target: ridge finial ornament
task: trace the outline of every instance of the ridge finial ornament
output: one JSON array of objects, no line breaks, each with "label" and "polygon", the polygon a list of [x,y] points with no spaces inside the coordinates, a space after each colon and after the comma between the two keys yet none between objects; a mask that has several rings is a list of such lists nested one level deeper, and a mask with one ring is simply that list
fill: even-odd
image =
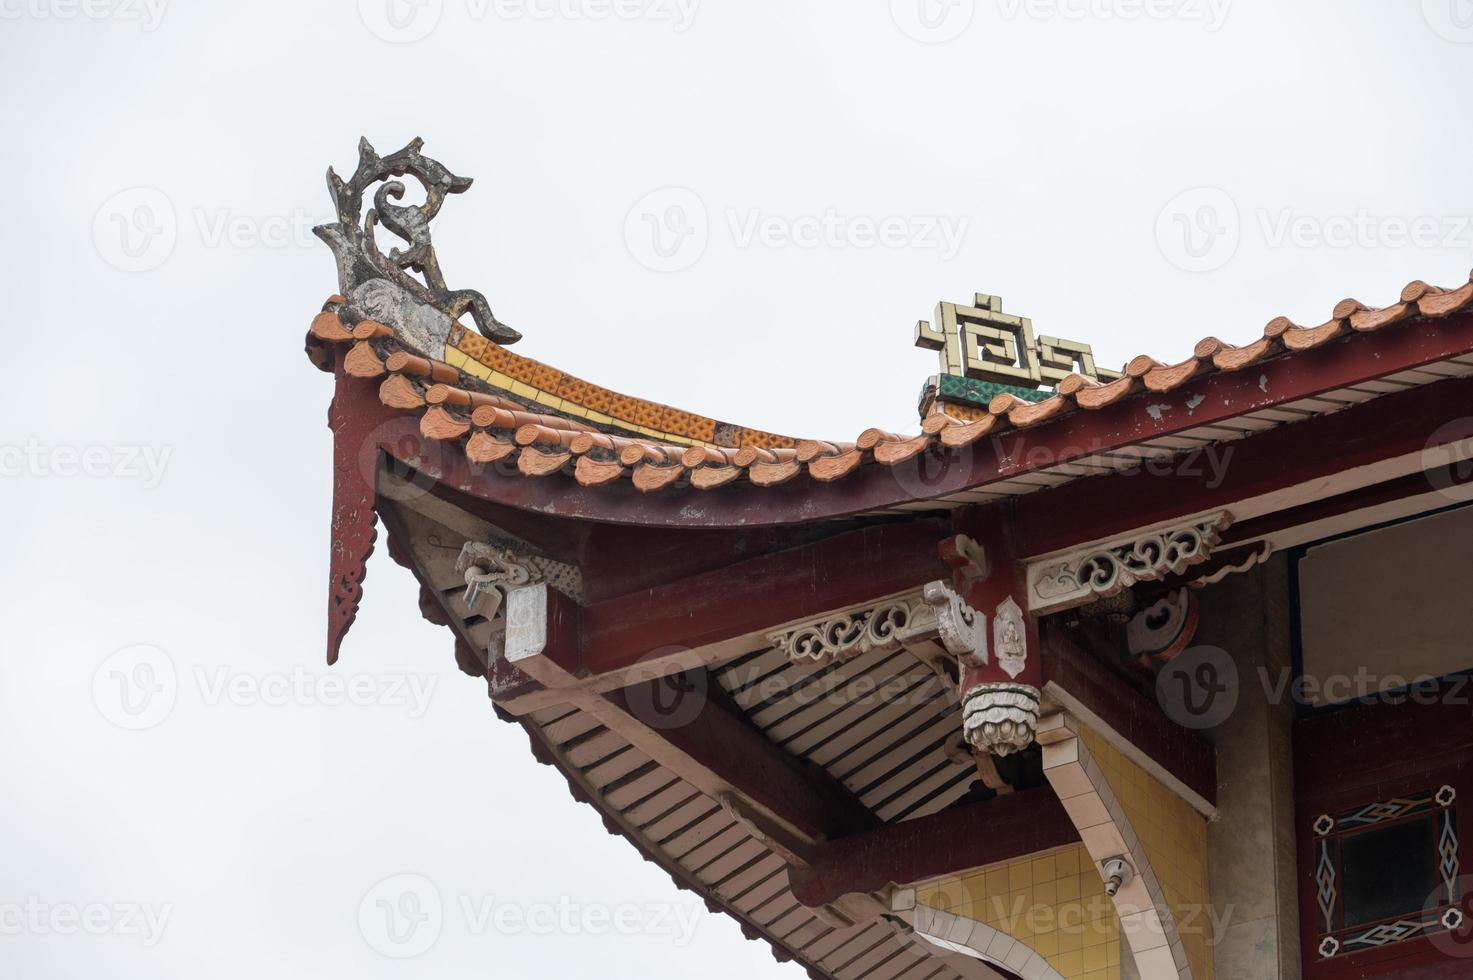
[{"label": "ridge finial ornament", "polygon": [[[480,333],[503,346],[520,339],[521,334],[497,320],[482,293],[473,289],[448,289],[432,243],[429,227],[449,194],[459,194],[471,187],[472,179],[454,175],[442,163],[419,153],[424,141],[417,137],[398,151],[381,157],[365,138],[360,139],[358,167],[346,182],[330,167],[326,176],[338,220],[312,229],[334,251],[347,315],[387,323],[405,341],[429,356],[439,356],[451,328],[460,316],[469,311]],[[421,204],[403,204],[405,184],[392,178],[410,175],[423,187],[425,198]],[[375,228],[380,224],[407,244],[382,253],[375,240]],[[372,207],[363,215],[364,193],[377,183]]]},{"label": "ridge finial ornament", "polygon": [[1120,378],[1121,372],[1097,367],[1090,345],[1066,339],[1034,335],[1031,319],[1003,312],[1001,296],[976,293],[973,306],[944,302],[938,303],[932,322],[918,321],[915,334],[915,346],[939,352],[941,374],[963,376],[1000,385],[1034,389],[1042,385],[1053,386],[1074,372],[1101,382]]}]

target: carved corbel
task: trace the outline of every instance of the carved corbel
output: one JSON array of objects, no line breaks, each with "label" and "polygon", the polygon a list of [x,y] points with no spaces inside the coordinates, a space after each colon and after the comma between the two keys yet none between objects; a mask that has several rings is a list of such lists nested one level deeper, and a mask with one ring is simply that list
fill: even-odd
[{"label": "carved corbel", "polygon": [[494,619],[507,589],[542,581],[541,573],[509,549],[481,542],[468,541],[464,544],[456,563],[456,571],[463,574],[466,585],[464,600],[467,609],[488,619]]},{"label": "carved corbel", "polygon": [[488,619],[494,619],[508,589],[545,582],[574,599],[582,600],[582,576],[577,567],[551,559],[521,552],[501,544],[467,541],[463,546],[456,562],[456,570],[464,576],[466,587],[464,598],[467,609]]},{"label": "carved corbel", "polygon": [[988,661],[985,617],[970,606],[960,595],[944,582],[937,580],[924,585],[922,592],[925,602],[932,608],[941,642],[948,652],[980,665]]}]

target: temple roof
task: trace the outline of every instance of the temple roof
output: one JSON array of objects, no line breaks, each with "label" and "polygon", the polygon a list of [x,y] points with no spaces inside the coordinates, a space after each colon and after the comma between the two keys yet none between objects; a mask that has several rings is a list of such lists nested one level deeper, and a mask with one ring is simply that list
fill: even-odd
[{"label": "temple roof", "polygon": [[[387,454],[475,496],[592,521],[719,526],[807,522],[841,516],[954,507],[1028,494],[1087,476],[1118,473],[1440,380],[1473,374],[1473,317],[1453,315],[1473,307],[1473,279],[1446,289],[1415,281],[1383,308],[1345,298],[1316,326],[1301,326],[1280,315],[1240,347],[1205,336],[1186,360],[1168,364],[1142,353],[1116,371],[1097,369],[1087,343],[1035,335],[1030,319],[1003,311],[1001,297],[978,293],[972,305],[940,303],[933,323],[917,323],[915,344],[940,353],[941,369],[923,388],[917,432],[899,433],[873,427],[836,438],[801,438],[722,421],[603,387],[508,350],[522,335],[497,319],[479,291],[449,288],[431,242],[430,223],[448,197],[472,184],[421,153],[421,140],[383,157],[362,140],[357,168],[349,180],[327,174],[339,220],[315,229],[337,259],[339,287],[310,325],[307,347],[314,364],[339,374],[339,409],[379,423],[409,424],[431,453],[379,440]],[[419,181],[426,195],[422,205],[403,205],[405,174]],[[397,235],[407,247],[379,250],[379,230]],[[520,487],[517,475],[550,481]]]},{"label": "temple roof", "polygon": [[[871,462],[890,467],[932,449],[958,449],[995,434],[1027,428],[1077,412],[1094,412],[1131,398],[1170,394],[1202,376],[1243,370],[1282,358],[1308,358],[1349,337],[1392,329],[1419,319],[1439,319],[1473,306],[1473,281],[1447,289],[1415,280],[1388,306],[1374,308],[1351,298],[1337,303],[1326,322],[1307,328],[1280,316],[1269,321],[1257,339],[1238,347],[1211,336],[1201,339],[1188,359],[1167,365],[1144,353],[1128,361],[1120,378],[1104,381],[1071,372],[1038,401],[1004,389],[979,408],[933,397],[917,433],[902,434],[871,427],[848,439],[801,439],[720,421],[607,389],[513,352],[457,323],[450,329],[443,360],[419,355],[382,322],[345,316],[343,296],[332,296],[310,325],[308,351],[320,368],[331,370],[331,347],[343,348],[343,371],[356,378],[380,381],[379,398],[387,407],[420,415],[420,431],[426,438],[460,444],[472,463],[514,462],[517,472],[533,478],[562,474],[589,488],[627,479],[638,491],[656,491],[681,485],[707,491],[738,482],[761,488],[785,483],[805,473],[819,482],[838,481]],[[1326,407],[1363,400],[1352,397]]]}]

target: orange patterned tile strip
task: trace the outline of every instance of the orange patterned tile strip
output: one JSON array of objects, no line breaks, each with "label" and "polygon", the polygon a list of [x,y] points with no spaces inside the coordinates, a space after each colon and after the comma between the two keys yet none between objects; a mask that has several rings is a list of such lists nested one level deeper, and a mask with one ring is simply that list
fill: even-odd
[{"label": "orange patterned tile strip", "polygon": [[610,425],[666,442],[731,447],[793,448],[797,440],[782,435],[720,423],[715,420],[653,402],[613,392],[526,357],[522,357],[458,324],[452,329],[446,349],[447,362],[486,383],[554,410],[601,424]]}]

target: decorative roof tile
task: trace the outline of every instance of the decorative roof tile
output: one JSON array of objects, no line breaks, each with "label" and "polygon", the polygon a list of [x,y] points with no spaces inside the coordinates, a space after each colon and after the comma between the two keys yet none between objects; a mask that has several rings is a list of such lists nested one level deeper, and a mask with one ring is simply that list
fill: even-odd
[{"label": "decorative roof tile", "polygon": [[[1168,393],[1202,374],[1240,370],[1275,356],[1301,356],[1351,334],[1377,331],[1416,317],[1444,317],[1473,306],[1473,274],[1467,284],[1449,290],[1414,281],[1402,291],[1400,303],[1375,309],[1350,298],[1339,302],[1326,323],[1304,328],[1281,316],[1269,321],[1258,340],[1239,348],[1207,336],[1194,347],[1194,357],[1170,366],[1143,355],[1131,360],[1121,378],[1102,383],[1075,373],[1061,380],[1055,393],[1036,401],[1012,391],[998,391],[978,417],[963,420],[941,411],[926,416],[918,434],[905,435],[870,427],[850,443],[793,439],[735,426],[725,427],[736,445],[718,446],[696,436],[713,435],[720,424],[686,412],[612,393],[501,349],[482,338],[467,347],[508,372],[502,375],[517,384],[497,392],[480,372],[455,365],[405,351],[391,329],[368,319],[349,326],[339,315],[340,297],[333,297],[309,328],[309,350],[319,364],[326,364],[322,347],[346,347],[342,369],[356,379],[382,378],[379,397],[388,407],[421,412],[420,430],[427,439],[465,442],[465,453],[480,464],[516,457],[518,471],[531,477],[566,473],[587,487],[627,480],[636,488],[650,493],[682,483],[707,491],[741,480],[763,487],[784,484],[804,472],[823,483],[843,478],[867,461],[893,466],[938,445],[953,450],[1008,429],[1029,427],[1077,411],[1096,411],[1139,392]],[[546,412],[529,410],[526,403],[558,406]],[[593,403],[619,414],[595,412]],[[451,333],[473,337],[457,325]]]}]

